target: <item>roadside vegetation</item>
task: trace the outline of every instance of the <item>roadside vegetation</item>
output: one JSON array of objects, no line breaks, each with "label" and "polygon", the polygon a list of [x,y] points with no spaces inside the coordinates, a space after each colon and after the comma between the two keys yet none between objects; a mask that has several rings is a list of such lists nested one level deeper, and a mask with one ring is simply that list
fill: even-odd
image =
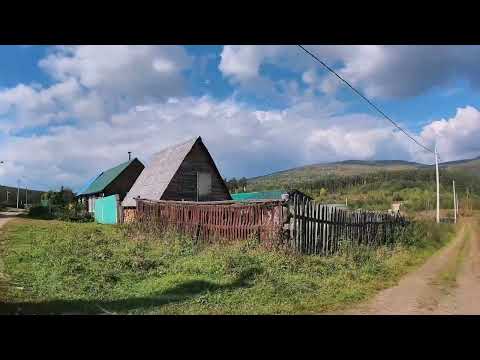
[{"label": "roadside vegetation", "polygon": [[86,206],[78,202],[74,197],[74,193],[69,189],[61,187],[63,188],[58,192],[50,191],[42,194],[41,203],[31,207],[28,213],[28,217],[34,219],[52,220],[55,219],[66,221],[81,222],[88,222],[93,221],[92,216],[87,211]]},{"label": "roadside vegetation", "polygon": [[436,226],[429,222],[416,222],[408,227],[395,246],[372,249],[357,247],[346,249],[338,255],[329,257],[298,255],[281,250],[268,250],[253,241],[238,242],[230,245],[195,245],[191,239],[171,232],[160,234],[141,231],[133,226],[113,226],[84,223],[22,219],[15,219],[5,226],[0,235],[0,256],[3,260],[5,273],[11,286],[0,297],[0,312],[47,313],[186,314],[293,314],[330,312],[364,300],[379,290],[391,286],[404,274],[421,263],[449,240],[455,228],[447,223]]}]

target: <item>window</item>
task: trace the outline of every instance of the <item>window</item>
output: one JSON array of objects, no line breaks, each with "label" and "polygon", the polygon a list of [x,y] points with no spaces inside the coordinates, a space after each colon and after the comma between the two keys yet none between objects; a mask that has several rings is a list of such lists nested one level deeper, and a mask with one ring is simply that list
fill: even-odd
[{"label": "window", "polygon": [[207,172],[197,172],[197,194],[198,200],[201,200],[209,195],[210,195],[211,191],[212,180],[211,179],[211,174]]}]

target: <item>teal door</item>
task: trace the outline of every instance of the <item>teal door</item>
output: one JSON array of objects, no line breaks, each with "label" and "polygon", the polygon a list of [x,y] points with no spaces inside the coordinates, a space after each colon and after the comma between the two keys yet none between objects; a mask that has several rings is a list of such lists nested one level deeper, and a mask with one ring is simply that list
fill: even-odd
[{"label": "teal door", "polygon": [[113,195],[111,196],[101,198],[97,198],[95,202],[95,218],[96,222],[103,224],[118,224],[118,195]]}]

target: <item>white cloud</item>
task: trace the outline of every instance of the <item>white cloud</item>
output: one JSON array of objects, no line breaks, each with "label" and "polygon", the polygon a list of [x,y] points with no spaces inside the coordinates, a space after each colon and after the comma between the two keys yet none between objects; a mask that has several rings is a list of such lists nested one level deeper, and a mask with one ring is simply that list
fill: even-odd
[{"label": "white cloud", "polygon": [[[229,99],[220,102],[207,97],[195,98],[190,97],[169,101],[151,103],[147,106],[133,107],[128,111],[112,115],[109,121],[86,123],[84,127],[62,126],[49,133],[28,138],[11,136],[4,142],[3,155],[10,165],[8,178],[13,179],[29,168],[29,174],[41,183],[47,181],[51,183],[78,186],[101,170],[126,160],[128,150],[144,161],[165,146],[199,135],[203,137],[224,175],[228,176],[257,175],[311,162],[331,161],[343,158],[368,158],[379,155],[395,137],[381,120],[363,115],[335,116],[336,106],[318,103],[302,103],[282,111],[261,111]],[[366,133],[358,121],[369,124],[370,132]],[[401,141],[395,140],[397,148],[401,148]],[[4,181],[8,174],[4,173],[0,181]]]},{"label": "white cloud", "polygon": [[443,161],[455,160],[480,156],[480,142],[477,140],[480,139],[480,111],[476,108],[471,106],[467,106],[463,108],[458,108],[455,116],[449,119],[442,119],[432,122],[424,127],[421,133],[421,137],[423,141],[433,147],[436,140],[439,153]]},{"label": "white cloud", "polygon": [[74,107],[75,102],[81,95],[82,91],[75,79],[67,79],[63,82],[57,83],[48,88],[43,88],[33,85],[32,86],[20,84],[13,88],[7,89],[0,91],[0,119],[2,120],[0,124],[0,130],[7,131],[34,126],[39,126],[61,122],[68,118]]},{"label": "white cloud", "polygon": [[[229,99],[218,101],[208,97],[185,97],[172,100],[136,106],[127,111],[112,115],[107,121],[86,123],[83,127],[61,126],[47,134],[33,136],[29,138],[11,136],[3,142],[2,155],[9,165],[1,169],[0,182],[5,183],[7,179],[14,179],[26,172],[40,183],[78,186],[101,170],[125,160],[129,150],[143,161],[148,161],[151,155],[164,147],[198,135],[202,136],[224,176],[252,176],[312,163],[351,159],[399,159],[431,161],[431,155],[419,153],[418,147],[402,134],[394,131],[391,126],[382,119],[363,114],[337,115],[341,108],[336,104],[306,101],[282,110],[261,110]],[[434,121],[423,128],[419,139],[428,144],[438,137],[442,160],[446,160],[479,155],[480,149],[477,140],[480,136],[480,111],[472,107],[459,109],[452,119]]]},{"label": "white cloud", "polygon": [[135,104],[151,101],[158,101],[169,97],[183,95],[183,80],[182,71],[189,67],[191,60],[182,47],[176,46],[56,46],[50,55],[40,61],[39,66],[51,75],[57,82],[47,88],[36,84],[20,84],[12,88],[0,90],[0,130],[11,131],[62,123],[74,120],[80,122],[107,121],[113,113],[129,110]]},{"label": "white cloud", "polygon": [[[57,47],[40,65],[58,82],[49,87],[22,84],[0,92],[0,134],[4,164],[0,169],[0,183],[10,183],[28,172],[33,184],[69,185],[77,187],[100,171],[125,160],[129,151],[144,161],[165,146],[199,135],[203,137],[223,174],[227,176],[254,176],[305,164],[350,159],[409,159],[431,162],[431,155],[418,152],[418,147],[382,119],[364,114],[338,115],[344,113],[344,104],[330,97],[316,98],[311,92],[327,87],[328,81],[297,48],[280,46],[260,47],[224,47],[220,68],[232,83],[254,88],[278,86],[292,101],[281,110],[261,109],[237,101],[234,96],[221,101],[207,97],[187,97],[176,84],[181,83],[182,73],[190,61],[182,47]],[[415,79],[396,83],[394,77],[400,77],[409,65],[416,73],[421,70],[415,57],[419,50],[392,50],[387,47],[344,47],[322,46],[323,54],[333,63],[340,61],[339,67],[357,84],[363,84],[369,94],[405,94],[417,91],[422,85],[412,85]],[[477,140],[480,136],[480,111],[473,107],[459,108],[454,118],[438,120],[424,126],[419,138],[430,147],[437,138],[443,160],[477,156],[480,152]],[[299,80],[274,81],[262,78],[261,66],[267,62],[292,68],[299,73]],[[46,130],[24,137],[13,131],[43,125],[47,126]],[[402,55],[407,64],[391,58],[400,51],[413,52],[410,56]],[[301,92],[299,81],[303,81],[310,92]],[[381,69],[393,66],[395,74],[387,74]]]},{"label": "white cloud", "polygon": [[[375,45],[315,45],[310,45],[306,47],[328,64],[336,68],[339,74],[346,78],[349,82],[363,90],[368,96],[390,98],[415,96],[423,93],[434,87],[444,85],[459,77],[468,81],[475,87],[480,86],[480,66],[476,60],[480,55],[480,46],[427,46],[421,45],[397,46]],[[324,69],[300,49],[294,46],[265,46],[250,45],[246,46],[225,46],[222,53],[222,60],[218,68],[225,76],[242,85],[247,85],[254,81],[266,80],[266,75],[260,73],[263,64],[274,64],[279,67],[297,72],[306,84],[317,87],[328,93],[334,92],[341,83],[332,74],[316,78],[319,73],[327,74]],[[248,90],[255,90],[253,86]]]},{"label": "white cloud", "polygon": [[183,79],[180,73],[190,66],[191,60],[182,46],[173,46],[108,45],[104,46],[93,45],[57,47],[55,51],[47,57],[39,62],[39,65],[55,79],[61,81],[70,78],[75,78],[84,87],[98,91],[102,95],[126,97],[133,100],[142,100],[146,97],[159,99],[174,94],[181,94],[183,89]]},{"label": "white cloud", "polygon": [[259,47],[251,46],[225,46],[221,54],[221,61],[219,65],[219,69],[225,76],[230,77],[233,82],[245,82],[254,79],[259,76],[259,68],[262,62],[267,60],[269,56],[275,54],[278,48],[277,46],[263,46]]}]

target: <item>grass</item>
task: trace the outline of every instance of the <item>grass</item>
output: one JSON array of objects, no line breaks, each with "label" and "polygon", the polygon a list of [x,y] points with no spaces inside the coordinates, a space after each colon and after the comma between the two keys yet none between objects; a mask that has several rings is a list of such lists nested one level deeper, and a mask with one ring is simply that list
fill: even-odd
[{"label": "grass", "polygon": [[334,311],[366,299],[379,290],[393,285],[404,274],[419,264],[449,240],[453,227],[444,223],[439,229],[427,223],[418,224],[408,229],[401,247],[369,249],[357,248],[347,253],[330,257],[297,255],[265,249],[252,242],[243,242],[227,245],[196,246],[190,239],[172,233],[161,236],[142,235],[128,227],[27,219],[15,219],[2,229],[0,254],[11,285],[0,297],[0,312],[13,313],[20,307],[24,313],[99,313],[136,314],[304,314]]}]

